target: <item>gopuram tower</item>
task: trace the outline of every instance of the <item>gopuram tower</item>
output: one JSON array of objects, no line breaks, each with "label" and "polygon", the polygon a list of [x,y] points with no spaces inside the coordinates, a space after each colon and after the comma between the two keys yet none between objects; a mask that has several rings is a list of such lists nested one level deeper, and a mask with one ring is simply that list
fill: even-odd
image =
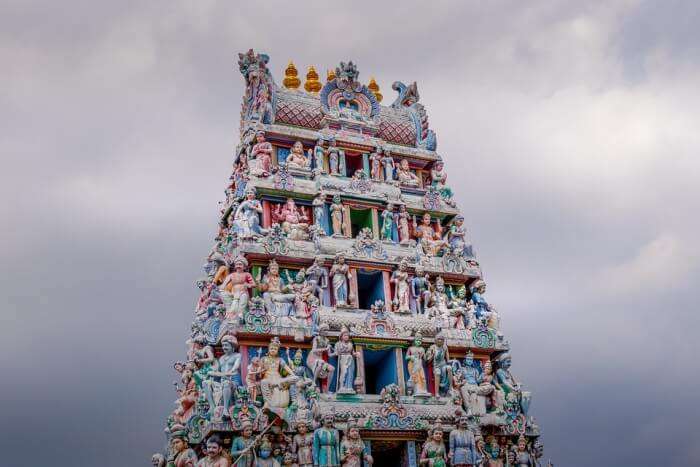
[{"label": "gopuram tower", "polygon": [[167,418],[167,452],[153,455],[154,466],[323,466],[540,466],[539,428],[528,414],[531,395],[512,374],[509,344],[500,329],[500,315],[486,297],[486,287],[455,200],[416,84],[392,83],[397,95],[390,105],[382,105],[383,95],[374,79],[363,85],[354,62],[342,62],[323,79],[310,66],[303,83],[294,64],[290,62],[280,87],[269,72],[269,56],[251,51],[239,55],[238,64],[246,85],[241,114],[240,136],[214,246],[206,259],[185,359],[174,366],[180,374],[175,411]]}]

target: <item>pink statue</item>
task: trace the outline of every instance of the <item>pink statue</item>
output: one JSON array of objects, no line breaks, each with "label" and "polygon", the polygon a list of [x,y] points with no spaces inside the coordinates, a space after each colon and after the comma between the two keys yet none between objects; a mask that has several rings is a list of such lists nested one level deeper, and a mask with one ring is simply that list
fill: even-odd
[{"label": "pink statue", "polygon": [[256,134],[256,143],[253,147],[251,153],[251,158],[258,160],[260,175],[265,176],[269,176],[271,172],[272,151],[273,149],[271,143],[266,141],[264,131],[258,131]]},{"label": "pink statue", "polygon": [[422,221],[420,225],[417,225],[415,215],[413,218],[413,225],[416,237],[422,244],[427,254],[433,256],[437,256],[442,248],[446,246],[446,242],[440,238],[440,236],[434,229],[431,223],[431,217],[429,213],[425,213],[422,217]]},{"label": "pink statue", "polygon": [[287,233],[291,240],[304,240],[308,238],[308,223],[309,219],[304,207],[297,209],[295,202],[292,198],[288,198],[284,205],[278,205],[277,209],[273,212],[273,222],[280,223],[284,232]]},{"label": "pink statue", "polygon": [[234,271],[229,274],[223,282],[221,286],[221,293],[225,304],[227,304],[226,319],[230,320],[240,318],[247,309],[249,300],[249,290],[256,286],[253,276],[247,271],[248,263],[244,256],[238,256],[234,261]]}]

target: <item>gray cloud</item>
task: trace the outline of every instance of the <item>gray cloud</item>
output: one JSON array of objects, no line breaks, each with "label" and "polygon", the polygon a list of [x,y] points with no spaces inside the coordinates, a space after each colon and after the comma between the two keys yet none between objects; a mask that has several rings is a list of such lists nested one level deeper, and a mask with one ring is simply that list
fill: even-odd
[{"label": "gray cloud", "polygon": [[313,7],[280,3],[234,5],[222,2],[71,2],[5,2],[0,15],[0,58],[4,66],[0,105],[3,240],[0,244],[3,306],[0,392],[4,419],[0,441],[8,465],[143,465],[164,442],[162,426],[173,400],[171,362],[182,357],[196,293],[193,283],[215,232],[217,214],[236,142],[242,82],[235,65],[235,53],[254,47],[269,53],[277,81],[290,58],[303,70],[312,63],[321,72],[350,57],[358,63],[363,81],[376,76],[387,101],[393,100],[392,82],[417,80],[460,204],[464,210],[488,281],[490,300],[499,307],[514,354],[515,371],[534,393],[533,411],[543,429],[547,456],[560,465],[692,465],[700,463],[700,452],[691,438],[699,411],[691,398],[698,383],[696,290],[700,278],[698,148],[698,7],[692,2],[589,2],[584,5],[553,1],[382,5],[375,2]]}]

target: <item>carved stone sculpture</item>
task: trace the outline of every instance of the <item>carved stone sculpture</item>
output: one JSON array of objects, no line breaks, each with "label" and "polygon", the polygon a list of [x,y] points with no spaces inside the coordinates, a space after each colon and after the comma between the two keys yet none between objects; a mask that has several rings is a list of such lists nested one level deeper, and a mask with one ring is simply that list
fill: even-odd
[{"label": "carved stone sculpture", "polygon": [[296,461],[299,467],[314,467],[313,452],[314,433],[309,433],[309,424],[305,422],[301,422],[296,424],[297,433],[293,437],[291,450],[296,456]]},{"label": "carved stone sculpture", "polygon": [[231,447],[231,453],[233,461],[232,466],[235,467],[252,467],[255,460],[255,440],[253,437],[253,426],[251,422],[247,421],[242,422],[241,435],[234,438]]},{"label": "carved stone sculpture", "polygon": [[370,175],[372,180],[377,181],[383,181],[382,165],[383,151],[381,146],[376,146],[375,151],[371,153],[369,158],[370,166]]},{"label": "carved stone sculpture", "polygon": [[332,228],[332,235],[336,237],[340,237],[344,236],[343,233],[344,218],[345,214],[343,205],[342,205],[340,196],[336,194],[333,198],[333,202],[330,208],[331,212]]},{"label": "carved stone sculpture", "polygon": [[426,359],[432,363],[437,395],[442,396],[447,396],[452,386],[452,369],[449,363],[449,351],[443,335],[439,333],[435,338],[435,343],[430,346],[426,354]]},{"label": "carved stone sculpture", "polygon": [[477,465],[479,461],[479,457],[476,450],[475,437],[468,427],[468,417],[462,415],[458,420],[458,424],[457,428],[451,431],[449,437],[449,456],[450,465],[457,467],[469,467]]},{"label": "carved stone sculpture", "polygon": [[[242,383],[240,373],[241,355],[236,351],[238,344],[235,337],[230,335],[222,338],[222,348],[224,353],[218,360],[218,368],[210,372],[203,386],[210,408],[209,407],[210,415],[214,413],[217,407],[223,407],[222,418],[230,418],[230,412],[236,390]],[[220,398],[216,398],[214,394],[221,394]],[[216,400],[220,400],[221,404]]]},{"label": "carved stone sculpture", "polygon": [[394,243],[394,233],[396,226],[394,219],[393,205],[391,203],[387,203],[386,207],[382,212],[380,216],[382,221],[382,226],[380,232],[380,239],[386,241]]},{"label": "carved stone sculpture", "polygon": [[340,436],[338,431],[334,426],[334,416],[329,414],[323,417],[322,426],[315,430],[313,436],[313,455],[314,467],[337,467],[341,464],[339,463],[340,455]]},{"label": "carved stone sculpture", "polygon": [[206,442],[206,456],[197,463],[197,467],[230,467],[230,461],[227,457],[223,455],[223,444],[220,438],[216,435],[211,435]]},{"label": "carved stone sculpture", "polygon": [[421,186],[421,179],[410,170],[408,160],[406,159],[402,159],[396,171],[397,178],[401,186],[412,187],[417,188]]},{"label": "carved stone sculpture", "polygon": [[266,141],[265,135],[264,131],[258,131],[256,134],[256,144],[253,145],[250,156],[252,160],[256,160],[256,169],[252,175],[256,175],[266,177],[270,175],[272,171],[272,154],[273,148],[270,142]]},{"label": "carved stone sculpture", "polygon": [[425,268],[418,264],[415,268],[415,274],[411,281],[411,292],[416,304],[416,312],[419,314],[425,314],[430,301],[431,295],[430,290],[429,275],[425,273]]},{"label": "carved stone sculpture", "polygon": [[333,296],[336,306],[347,306],[349,298],[349,267],[345,262],[345,255],[341,253],[336,255],[335,261],[331,268],[330,273],[333,290]]},{"label": "carved stone sculpture", "polygon": [[394,295],[393,300],[397,313],[410,313],[410,289],[408,277],[407,263],[404,259],[399,265],[398,269],[393,272],[391,281],[394,285]]},{"label": "carved stone sculpture", "polygon": [[268,271],[263,278],[259,286],[260,292],[261,290],[267,312],[272,316],[280,318],[283,317],[289,317],[293,315],[293,307],[296,296],[289,286],[285,285],[280,275],[278,264],[273,257],[268,266]]},{"label": "carved stone sculpture", "polygon": [[359,353],[355,351],[353,342],[351,341],[348,329],[344,327],[341,331],[339,339],[335,344],[332,352],[329,352],[329,357],[337,357],[338,365],[338,375],[336,387],[337,394],[355,394],[355,381],[357,370],[356,358],[358,358]]},{"label": "carved stone sculpture", "polygon": [[182,425],[174,425],[169,429],[170,441],[170,452],[168,458],[168,466],[177,467],[194,467],[198,459],[196,453],[188,446],[187,437],[187,429]]},{"label": "carved stone sculpture", "polygon": [[372,456],[364,452],[365,447],[360,435],[359,425],[354,421],[348,423],[349,424],[344,438],[340,446],[340,461],[342,467],[356,467],[371,466],[373,462]]},{"label": "carved stone sculpture", "polygon": [[286,164],[289,169],[293,169],[305,171],[309,170],[311,162],[307,157],[304,152],[303,146],[300,141],[296,141],[293,145],[286,159]]},{"label": "carved stone sculpture", "polygon": [[422,346],[422,335],[418,331],[411,346],[407,349],[406,356],[408,371],[408,382],[414,396],[419,397],[426,397],[430,395],[427,389],[427,381],[425,371],[423,364],[426,356],[425,350]]},{"label": "carved stone sculpture", "polygon": [[410,240],[409,221],[410,216],[407,210],[405,205],[401,204],[399,208],[398,223],[398,227],[399,241],[401,245],[405,245],[409,244]]},{"label": "carved stone sculpture", "polygon": [[431,256],[438,256],[443,247],[445,247],[446,242],[440,238],[439,234],[434,229],[431,223],[431,217],[429,213],[425,213],[422,217],[422,221],[420,225],[417,224],[415,215],[413,219],[413,225],[416,237],[422,244],[427,254]]},{"label": "carved stone sculpture", "polygon": [[[280,343],[278,338],[274,337],[268,346],[268,354],[262,358],[263,369],[264,371],[260,384],[264,402],[264,408],[274,413],[280,417],[285,419],[285,410],[289,405],[290,401],[289,388],[298,379],[289,366],[279,355]],[[283,377],[281,373],[283,371],[290,376]]]},{"label": "carved stone sculpture", "polygon": [[283,230],[291,240],[304,240],[308,239],[308,221],[309,219],[304,207],[297,208],[296,204],[293,198],[288,198],[284,205],[279,205],[273,213],[273,221],[281,224]]},{"label": "carved stone sculpture", "polygon": [[255,287],[255,282],[251,274],[247,272],[248,264],[246,258],[242,256],[238,256],[234,261],[234,271],[227,276],[220,287],[222,297],[225,305],[227,304],[226,319],[231,320],[239,320],[248,309],[249,297],[249,290]]},{"label": "carved stone sculpture", "polygon": [[324,355],[328,356],[332,351],[330,344],[322,329],[320,334],[317,334],[312,341],[312,347],[307,356],[306,363],[313,375],[314,384],[320,389],[322,388],[321,383],[325,381],[330,383],[336,368],[324,359]]},{"label": "carved stone sculpture", "polygon": [[443,439],[443,431],[441,425],[437,425],[429,431],[429,439],[424,443],[419,462],[421,466],[434,467],[447,467],[447,455]]},{"label": "carved stone sculpture", "polygon": [[245,239],[263,236],[266,231],[260,227],[260,216],[263,211],[260,201],[256,199],[256,191],[254,187],[246,188],[246,199],[238,205],[233,216],[232,228],[237,235],[239,239]]}]

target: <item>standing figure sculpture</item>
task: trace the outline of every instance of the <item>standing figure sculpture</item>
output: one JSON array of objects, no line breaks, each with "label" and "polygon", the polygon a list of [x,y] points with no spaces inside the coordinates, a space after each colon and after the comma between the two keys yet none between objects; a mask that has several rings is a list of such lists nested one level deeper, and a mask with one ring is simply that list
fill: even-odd
[{"label": "standing figure sculpture", "polygon": [[341,467],[370,467],[373,463],[372,456],[366,453],[364,444],[360,436],[360,431],[356,421],[350,421],[344,438],[340,445],[340,457]]},{"label": "standing figure sculpture", "polygon": [[[221,339],[223,354],[218,360],[218,368],[209,373],[209,379],[203,384],[206,397],[209,404],[209,411],[210,415],[214,414],[217,407],[223,406],[223,412],[220,418],[230,418],[236,390],[242,384],[240,372],[241,356],[237,351],[238,345],[237,339],[234,336],[228,335]],[[214,396],[220,392],[222,401],[221,405],[217,404]]]},{"label": "standing figure sculpture", "polygon": [[421,186],[421,181],[419,177],[410,170],[408,160],[406,159],[402,159],[396,171],[398,182],[402,186],[417,188]]},{"label": "standing figure sculpture", "polygon": [[486,291],[486,285],[483,280],[479,279],[473,283],[470,287],[471,296],[471,300],[474,306],[474,310],[475,316],[479,321],[486,317],[491,308],[490,306],[483,296]]},{"label": "standing figure sculpture", "polygon": [[[262,361],[264,372],[260,384],[264,402],[264,408],[274,413],[284,420],[285,410],[289,405],[290,401],[289,387],[297,381],[297,377],[293,374],[293,369],[279,356],[280,344],[279,338],[273,337],[268,346],[268,354],[263,357]],[[283,376],[283,372],[288,376]]]},{"label": "standing figure sculpture", "polygon": [[375,152],[372,152],[369,158],[370,166],[370,175],[372,180],[377,181],[383,181],[382,170],[382,161],[383,155],[381,146],[376,146]]},{"label": "standing figure sculpture", "polygon": [[339,467],[340,451],[340,436],[338,431],[334,426],[334,415],[328,414],[323,417],[322,426],[315,430],[313,436],[313,457],[314,467]]},{"label": "standing figure sculpture", "polygon": [[454,205],[454,202],[452,201],[453,193],[450,187],[446,185],[447,179],[447,174],[444,168],[444,164],[441,160],[437,160],[430,172],[431,176],[431,186],[437,189],[443,199],[450,205]]},{"label": "standing figure sculpture", "polygon": [[264,212],[260,201],[256,199],[256,191],[255,187],[250,187],[246,189],[246,199],[239,204],[233,215],[232,227],[234,232],[237,234],[239,239],[245,239],[259,237],[265,234],[267,230],[260,228],[260,220],[259,216]]},{"label": "standing figure sculpture", "polygon": [[532,453],[528,449],[527,443],[527,439],[521,434],[517,442],[517,446],[515,450],[515,460],[514,467],[536,467],[537,463],[535,458]]},{"label": "standing figure sculpture", "polygon": [[466,229],[464,226],[464,217],[461,215],[457,215],[454,220],[453,224],[449,228],[445,236],[445,238],[451,250],[456,254],[465,258],[474,258],[472,245],[467,242],[466,238],[467,234]]},{"label": "standing figure sculpture", "polygon": [[401,245],[405,245],[409,244],[410,240],[409,221],[410,216],[407,210],[405,205],[401,204],[399,208],[398,221],[398,228],[399,242]]},{"label": "standing figure sculpture", "polygon": [[318,227],[319,232],[322,232],[325,236],[325,229],[328,224],[326,205],[325,201],[326,195],[322,190],[312,201],[312,206],[314,225]]},{"label": "standing figure sculpture", "polygon": [[421,453],[419,463],[421,466],[434,467],[447,467],[447,455],[443,439],[443,431],[441,425],[438,424],[429,431],[429,438],[424,444]]},{"label": "standing figure sculpture", "polygon": [[248,266],[248,262],[244,256],[240,255],[234,259],[234,271],[229,274],[224,280],[221,286],[222,291],[221,293],[224,303],[228,305],[225,317],[229,320],[239,320],[248,309],[249,297],[249,290],[256,286],[253,276],[247,270]]},{"label": "standing figure sculpture", "polygon": [[230,461],[227,457],[223,455],[223,444],[220,438],[216,435],[211,435],[206,442],[206,456],[197,463],[197,467],[230,467]]},{"label": "standing figure sculpture", "polygon": [[332,204],[330,208],[331,213],[332,227],[332,235],[335,237],[340,237],[344,236],[343,234],[344,216],[344,208],[341,202],[341,199],[339,195],[334,195]]},{"label": "standing figure sculpture", "polygon": [[253,424],[249,421],[243,421],[241,428],[241,435],[234,439],[231,446],[231,453],[233,460],[232,467],[254,467],[255,457],[255,438],[253,438]]},{"label": "standing figure sculpture", "polygon": [[306,270],[306,276],[314,295],[316,296],[321,304],[325,304],[324,290],[328,288],[328,272],[323,265],[323,257],[318,256],[314,259],[314,263]]},{"label": "standing figure sculpture", "polygon": [[345,262],[345,255],[342,253],[338,253],[332,266],[330,272],[333,290],[333,296],[336,306],[348,306],[349,296],[349,280],[350,274],[349,267]]},{"label": "standing figure sculpture", "polygon": [[[321,329],[320,333],[315,336],[312,341],[312,347],[307,355],[306,364],[313,374],[314,385],[322,390],[323,386],[322,382],[331,383],[334,372],[336,368],[324,359],[324,353],[326,356],[333,351],[325,334],[325,330]],[[326,384],[327,391],[329,384]]]},{"label": "standing figure sculpture", "polygon": [[380,233],[380,239],[385,241],[394,242],[394,232],[396,228],[395,226],[394,217],[393,206],[391,203],[387,203],[386,207],[382,212],[380,216],[382,220],[382,225]]},{"label": "standing figure sculpture", "polygon": [[526,416],[529,410],[531,395],[529,391],[522,391],[521,385],[516,380],[510,371],[512,362],[510,354],[506,352],[497,357],[496,361],[498,368],[495,375],[496,381],[496,389],[502,391],[504,401],[512,400],[516,402],[523,414]]},{"label": "standing figure sculpture", "polygon": [[325,174],[326,170],[324,164],[324,162],[326,151],[324,147],[324,142],[323,138],[319,138],[313,150],[314,170],[318,173]]},{"label": "standing figure sculpture", "polygon": [[311,161],[305,155],[302,143],[300,141],[296,141],[293,145],[286,159],[286,163],[287,167],[291,169],[304,170],[309,170],[310,163]]},{"label": "standing figure sculpture", "polygon": [[330,140],[329,145],[327,151],[329,163],[329,171],[331,175],[340,175],[339,168],[340,170],[340,151],[334,138]]},{"label": "standing figure sculpture", "polygon": [[416,397],[426,397],[431,395],[427,389],[427,383],[425,371],[423,364],[425,357],[425,350],[422,346],[422,333],[416,332],[412,345],[407,350],[405,358],[407,362],[408,372],[408,381],[409,385],[412,389],[412,395]]},{"label": "standing figure sculpture", "polygon": [[416,313],[421,314],[425,314],[431,298],[429,275],[426,274],[425,269],[422,265],[416,265],[415,270],[415,274],[411,281],[411,293],[415,300],[416,308]]},{"label": "standing figure sculpture", "polygon": [[383,155],[381,158],[381,162],[383,169],[384,177],[384,181],[389,182],[394,182],[394,170],[395,166],[393,158],[388,150],[385,150]]},{"label": "standing figure sculpture", "polygon": [[436,388],[436,395],[443,396],[448,396],[452,385],[452,369],[449,363],[449,351],[444,336],[440,333],[435,336],[435,343],[430,346],[426,354],[426,360],[430,361],[432,364]]},{"label": "standing figure sculpture", "polygon": [[257,174],[265,177],[269,176],[271,172],[272,154],[273,149],[271,143],[266,141],[264,131],[258,131],[256,134],[256,144],[253,145],[251,152],[251,159],[257,160],[258,168],[258,172]]},{"label": "standing figure sculpture", "polygon": [[468,426],[468,417],[463,415],[458,418],[457,428],[451,431],[449,437],[449,455],[450,465],[457,467],[471,467],[479,465],[480,460],[476,448],[475,438]]},{"label": "standing figure sculpture", "polygon": [[393,303],[397,307],[396,311],[399,313],[410,313],[410,290],[408,278],[408,264],[404,258],[399,265],[398,269],[393,272],[390,282],[395,285]]},{"label": "standing figure sculpture", "polygon": [[338,375],[336,387],[336,393],[341,394],[355,394],[356,392],[354,388],[357,368],[356,359],[360,354],[354,349],[354,345],[350,338],[350,334],[346,326],[342,326],[339,339],[335,344],[333,351],[328,353],[329,357],[337,357],[338,371]]},{"label": "standing figure sculpture", "polygon": [[313,448],[314,434],[309,432],[309,424],[303,421],[296,424],[297,433],[293,437],[291,450],[296,456],[296,460],[298,467],[314,467],[313,454]]}]

